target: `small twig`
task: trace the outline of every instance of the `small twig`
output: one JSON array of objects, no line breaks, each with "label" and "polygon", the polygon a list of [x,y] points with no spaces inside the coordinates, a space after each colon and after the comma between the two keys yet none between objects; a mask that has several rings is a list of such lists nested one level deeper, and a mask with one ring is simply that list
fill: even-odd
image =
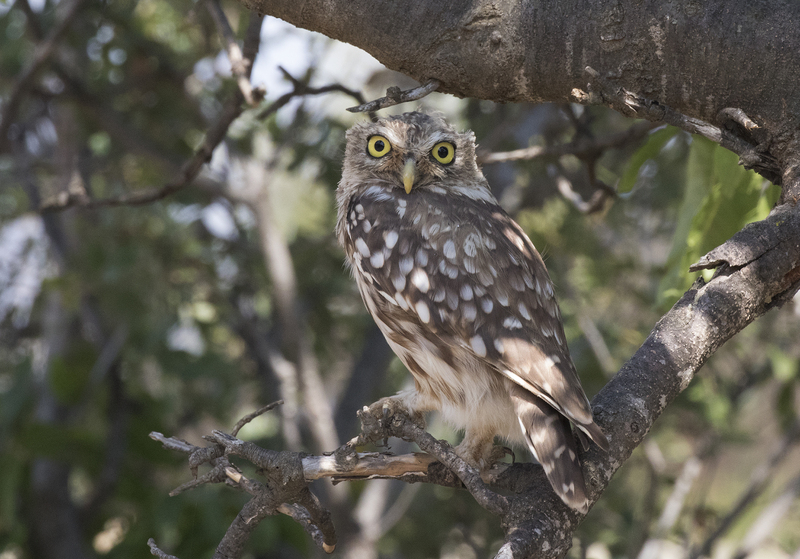
[{"label": "small twig", "polygon": [[151,555],[157,556],[161,559],[179,559],[172,555],[168,554],[160,549],[158,547],[154,539],[150,538],[147,543],[150,549]]},{"label": "small twig", "polygon": [[240,90],[247,104],[251,106],[256,106],[263,100],[265,93],[264,89],[260,87],[253,88],[250,82],[250,73],[253,61],[245,57],[238,43],[228,20],[220,5],[218,0],[206,0],[207,7],[224,41],[231,66],[231,70],[236,79]]},{"label": "small twig", "polygon": [[748,486],[728,513],[723,517],[714,531],[710,534],[699,548],[693,549],[689,555],[689,559],[695,559],[699,557],[709,555],[712,547],[716,540],[729,529],[733,523],[762,492],[776,469],[787,456],[792,448],[800,439],[800,420],[796,420],[789,428],[783,437],[777,449],[761,464],[752,472],[750,482]]},{"label": "small twig", "polygon": [[[182,166],[181,170],[173,180],[160,188],[145,189],[116,197],[93,199],[87,195],[62,191],[53,199],[45,201],[38,207],[40,212],[60,211],[75,206],[91,209],[103,207],[145,205],[164,198],[188,186],[199,174],[204,164],[209,161],[215,148],[223,141],[231,124],[243,112],[242,105],[244,97],[238,89],[233,96],[224,107],[216,123],[207,131],[204,143],[186,163]],[[262,18],[252,14],[243,48],[244,54],[254,59],[259,45],[260,37],[257,31],[260,29]]]},{"label": "small twig", "polygon": [[361,92],[347,88],[346,86],[336,83],[320,87],[309,87],[308,84],[297,79],[282,67],[279,67],[285,78],[293,84],[293,90],[281,96],[268,106],[259,112],[255,117],[259,119],[265,119],[276,112],[296,97],[323,94],[331,92],[339,92],[344,93],[354,98],[358,103],[364,103],[364,98]]},{"label": "small twig", "polygon": [[165,449],[181,452],[189,455],[199,448],[181,439],[178,439],[174,437],[167,437],[161,433],[157,432],[150,432],[149,437],[154,440],[161,443]]},{"label": "small twig", "polygon": [[63,16],[51,31],[43,43],[38,44],[35,48],[33,58],[30,63],[20,74],[17,80],[12,87],[3,104],[2,114],[0,122],[0,151],[4,148],[6,143],[9,129],[12,119],[18,112],[19,104],[34,78],[37,73],[53,54],[58,43],[77,14],[85,0],[73,0],[65,9]]},{"label": "small twig", "polygon": [[796,476],[786,484],[775,499],[765,508],[754,522],[743,539],[739,549],[732,559],[744,559],[754,552],[774,531],[789,511],[800,493],[800,476]]},{"label": "small twig", "polygon": [[759,128],[758,124],[748,117],[746,113],[740,109],[736,108],[724,108],[718,113],[717,117],[719,121],[730,120],[740,125],[748,131]]},{"label": "small twig", "polygon": [[665,105],[632,92],[611,83],[596,70],[587,66],[584,71],[594,80],[590,86],[596,85],[599,91],[592,91],[588,93],[578,89],[572,90],[572,96],[575,101],[586,105],[605,104],[627,116],[646,119],[652,122],[661,122],[675,126],[694,134],[699,134],[740,156],[739,162],[747,169],[753,169],[775,184],[781,184],[782,179],[780,166],[769,154],[759,152],[755,146],[730,132],[702,120],[684,115]]},{"label": "small twig", "polygon": [[234,437],[238,435],[239,430],[254,419],[267,412],[284,403],[284,400],[278,400],[259,409],[245,416],[238,421],[234,427],[231,433]]},{"label": "small twig", "polygon": [[396,87],[388,88],[386,96],[355,107],[351,107],[347,109],[350,112],[371,112],[407,102],[418,100],[428,95],[436,90],[441,83],[435,79],[429,79],[423,84],[415,88],[403,91]]},{"label": "small twig", "polygon": [[563,174],[559,174],[556,180],[558,189],[562,196],[572,203],[577,210],[584,214],[591,214],[601,210],[606,199],[610,197],[609,193],[604,189],[599,189],[595,191],[589,201],[585,201],[572,187],[571,183]]},{"label": "small twig", "polygon": [[573,155],[579,158],[584,158],[591,155],[599,154],[608,149],[622,147],[627,144],[637,141],[645,136],[658,125],[648,122],[639,122],[621,132],[597,139],[581,138],[575,141],[555,146],[534,146],[506,152],[479,153],[477,160],[480,165],[523,160],[530,160],[543,157],[560,157],[568,155]]}]

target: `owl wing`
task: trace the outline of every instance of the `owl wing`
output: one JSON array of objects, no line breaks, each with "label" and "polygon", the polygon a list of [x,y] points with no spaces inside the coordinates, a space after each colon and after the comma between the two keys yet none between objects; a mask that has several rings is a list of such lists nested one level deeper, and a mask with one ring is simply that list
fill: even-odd
[{"label": "owl wing", "polygon": [[524,232],[496,203],[460,196],[457,204],[444,192],[428,191],[425,196],[407,195],[396,187],[374,185],[351,199],[347,208],[344,244],[358,276],[375,289],[361,291],[373,315],[387,323],[397,323],[397,317],[415,324],[424,335],[437,337],[442,343],[455,343],[487,363],[527,392],[539,398],[574,423],[602,448],[607,449],[607,439],[593,421],[592,413],[569,354],[551,281],[541,258]]}]

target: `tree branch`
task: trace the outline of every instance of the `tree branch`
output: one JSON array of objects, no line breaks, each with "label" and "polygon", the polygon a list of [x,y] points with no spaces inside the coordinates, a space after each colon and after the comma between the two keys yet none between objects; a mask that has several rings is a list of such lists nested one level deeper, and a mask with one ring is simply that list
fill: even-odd
[{"label": "tree branch", "polygon": [[403,91],[396,87],[387,88],[387,96],[357,106],[348,108],[348,112],[367,112],[371,113],[378,110],[404,103],[421,99],[433,92],[439,87],[440,83],[437,79],[429,79],[423,84],[415,88]]},{"label": "tree branch", "polygon": [[[253,59],[245,57],[238,43],[228,20],[220,5],[218,0],[206,0],[206,5],[223,39],[230,63],[232,73],[236,79],[239,88],[245,101],[251,106],[256,106],[263,100],[265,93],[264,89],[260,87],[252,88],[250,81],[250,76]],[[260,23],[263,18],[253,15],[257,19]]]},{"label": "tree branch", "polygon": [[[20,102],[24,94],[30,86],[38,72],[52,56],[59,42],[82,6],[86,0],[73,0],[63,8],[64,12],[61,18],[42,43],[38,44],[35,48],[33,58],[17,79],[3,105],[2,114],[0,118],[0,151],[4,150],[7,146],[9,128],[14,117],[18,111]],[[33,24],[35,30],[37,24]],[[25,6],[29,7],[26,2]]]}]

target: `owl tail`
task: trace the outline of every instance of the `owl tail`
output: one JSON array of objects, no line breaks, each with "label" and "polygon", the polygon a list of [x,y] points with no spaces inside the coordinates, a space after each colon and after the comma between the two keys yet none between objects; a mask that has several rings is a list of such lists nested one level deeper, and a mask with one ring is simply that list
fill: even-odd
[{"label": "owl tail", "polygon": [[588,512],[589,503],[586,494],[586,489],[580,462],[577,455],[577,446],[572,431],[569,420],[548,404],[521,387],[512,387],[510,395],[527,444],[535,459],[541,464],[552,487],[566,505],[584,514]]}]

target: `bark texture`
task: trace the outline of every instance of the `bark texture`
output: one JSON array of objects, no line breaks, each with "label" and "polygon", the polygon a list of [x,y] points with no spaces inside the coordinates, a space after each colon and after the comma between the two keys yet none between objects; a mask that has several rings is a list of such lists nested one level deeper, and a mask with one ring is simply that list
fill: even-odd
[{"label": "bark texture", "polygon": [[723,108],[736,107],[772,128],[788,119],[797,124],[800,107],[797,85],[800,81],[800,4],[792,0],[753,1],[707,0],[578,0],[570,3],[557,0],[475,0],[468,2],[418,2],[411,0],[240,0],[251,9],[352,44],[369,52],[385,65],[421,81],[432,77],[441,81],[440,92],[507,102],[534,102],[568,100],[572,88],[586,88],[585,66],[591,66],[623,87],[664,103],[686,114],[712,122]]}]

